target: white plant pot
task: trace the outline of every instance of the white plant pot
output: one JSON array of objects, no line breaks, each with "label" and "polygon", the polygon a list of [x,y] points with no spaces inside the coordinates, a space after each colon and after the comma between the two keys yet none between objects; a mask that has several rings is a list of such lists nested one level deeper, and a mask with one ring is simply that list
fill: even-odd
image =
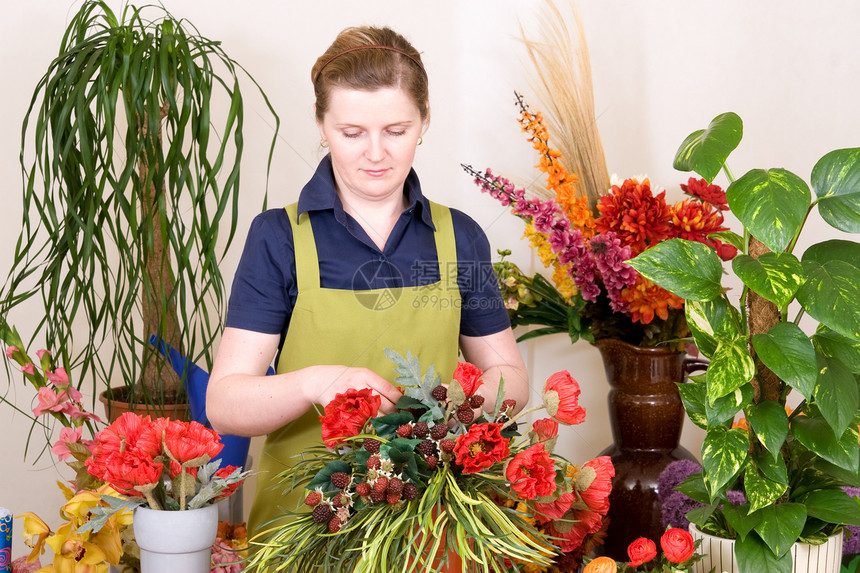
[{"label": "white plant pot", "polygon": [[[805,543],[795,543],[790,550],[793,562],[792,573],[839,573],[841,565],[843,538],[841,531],[828,538],[826,542],[820,545],[813,545]],[[701,539],[702,543],[697,551],[706,556],[692,567],[692,573],[707,573],[713,569],[717,573],[739,573],[739,569],[734,556],[734,540],[712,536],[699,530],[694,524],[690,524],[689,529],[694,541]]]},{"label": "white plant pot", "polygon": [[134,510],[133,524],[135,539],[140,548],[141,573],[206,573],[210,572],[211,556],[211,547],[216,538],[218,522],[218,506],[211,504],[199,509],[180,511],[158,511],[140,507]]}]

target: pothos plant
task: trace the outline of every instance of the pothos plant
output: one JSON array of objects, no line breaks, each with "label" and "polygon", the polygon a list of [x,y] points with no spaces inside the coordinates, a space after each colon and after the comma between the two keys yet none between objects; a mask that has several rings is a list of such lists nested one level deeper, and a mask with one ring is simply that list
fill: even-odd
[{"label": "pothos plant", "polygon": [[[692,133],[682,144],[675,158],[676,169],[696,172],[710,182],[723,170],[728,179],[727,198],[729,207],[743,225],[742,234],[720,233],[741,251],[730,267],[742,284],[739,300],[733,300],[721,282],[724,267],[713,250],[700,243],[677,239],[658,244],[628,262],[641,274],[685,300],[686,317],[699,350],[711,360],[708,372],[679,387],[689,418],[707,431],[702,450],[703,472],[688,479],[679,489],[708,506],[690,513],[687,518],[708,533],[736,539],[736,559],[742,572],[790,572],[790,548],[796,541],[819,542],[848,524],[860,525],[860,503],[843,492],[842,486],[857,485],[860,456],[858,441],[858,374],[860,370],[860,243],[833,238],[809,246],[801,255],[794,252],[807,219],[816,206],[823,221],[845,233],[860,233],[860,148],[835,150],[822,157],[812,170],[811,185],[785,169],[754,169],[735,180],[725,161],[742,139],[742,120],[733,112],[716,117],[706,129]],[[741,488],[747,501],[738,507],[727,502],[726,491]],[[733,417],[742,410],[749,428],[732,427]]]}]

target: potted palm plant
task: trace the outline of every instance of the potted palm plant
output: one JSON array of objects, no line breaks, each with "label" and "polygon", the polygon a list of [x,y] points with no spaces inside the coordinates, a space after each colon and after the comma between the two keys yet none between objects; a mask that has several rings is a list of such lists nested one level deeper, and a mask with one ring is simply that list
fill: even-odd
[{"label": "potted palm plant", "polygon": [[[842,239],[830,239],[810,245],[801,256],[794,252],[808,217],[814,208],[830,226],[847,233],[860,233],[860,148],[836,150],[825,155],[812,170],[811,185],[785,169],[753,170],[735,180],[725,161],[742,140],[742,119],[730,112],[716,117],[707,128],[689,135],[674,158],[677,170],[695,171],[710,182],[722,170],[731,182],[726,193],[729,207],[743,225],[743,234],[721,233],[741,251],[730,267],[743,286],[736,302],[722,284],[723,266],[713,250],[699,243],[676,239],[660,243],[628,262],[644,276],[684,299],[686,317],[699,350],[711,360],[707,373],[680,387],[689,419],[707,431],[702,450],[703,472],[688,479],[679,489],[706,505],[687,516],[703,532],[735,539],[735,556],[741,572],[790,572],[792,565],[791,547],[797,542],[819,543],[836,534],[841,549],[841,527],[860,524],[860,501],[847,495],[841,487],[859,485],[860,446],[858,442],[858,376],[860,372],[860,243]],[[725,492],[742,490],[746,503],[733,506]],[[731,424],[740,410],[747,420],[746,429]]]},{"label": "potted palm plant", "polygon": [[123,380],[124,392],[110,391],[109,398],[158,406],[183,400],[183,382],[155,348],[166,346],[211,365],[212,342],[221,322],[225,300],[219,265],[237,229],[244,119],[241,78],[249,79],[274,117],[276,125],[269,154],[270,165],[277,129],[277,117],[258,83],[214,41],[203,37],[188,21],[173,17],[161,4],[137,8],[127,3],[115,14],[104,1],[86,0],[71,20],[61,41],[59,52],[36,87],[22,127],[23,221],[11,271],[0,293],[0,317],[34,296],[41,299],[44,312],[35,318],[49,348],[58,349],[62,363],[78,369],[78,378],[109,387],[111,381]]}]

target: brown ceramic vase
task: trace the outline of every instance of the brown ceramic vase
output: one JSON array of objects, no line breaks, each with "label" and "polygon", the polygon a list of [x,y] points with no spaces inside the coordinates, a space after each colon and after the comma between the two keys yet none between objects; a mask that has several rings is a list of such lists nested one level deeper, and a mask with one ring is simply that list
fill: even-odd
[{"label": "brown ceramic vase", "polygon": [[684,409],[677,386],[689,372],[705,369],[706,363],[686,358],[684,353],[664,348],[643,348],[613,339],[601,339],[595,343],[601,353],[608,381],[612,388],[608,396],[609,411],[614,443],[600,454],[610,456],[616,471],[610,500],[608,535],[602,552],[618,560],[627,560],[627,546],[638,537],[647,537],[657,543],[662,533],[658,478],[665,466],[678,459],[696,459],[689,451],[679,445],[684,416]]}]

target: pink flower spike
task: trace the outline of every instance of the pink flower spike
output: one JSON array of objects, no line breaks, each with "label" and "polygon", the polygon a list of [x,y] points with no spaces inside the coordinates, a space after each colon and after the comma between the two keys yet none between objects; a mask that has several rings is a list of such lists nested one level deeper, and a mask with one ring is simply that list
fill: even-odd
[{"label": "pink flower spike", "polygon": [[36,352],[36,354],[40,361],[41,361],[44,355],[46,354],[51,355],[51,352],[45,349],[41,349]]},{"label": "pink flower spike", "polygon": [[69,378],[67,373],[65,369],[61,367],[54,369],[54,372],[46,371],[46,376],[48,380],[56,387],[60,389],[64,389],[69,386]]},{"label": "pink flower spike", "polygon": [[22,367],[21,371],[25,374],[33,375],[35,371],[34,372],[34,368],[33,364],[28,362],[27,364]]},{"label": "pink flower spike", "polygon": [[67,397],[66,392],[61,392],[59,395],[51,389],[47,387],[41,387],[38,392],[38,404],[33,410],[35,416],[40,416],[49,411],[59,412],[63,410]]},{"label": "pink flower spike", "polygon": [[83,397],[81,393],[73,386],[68,386],[67,391],[70,399],[75,402],[81,402]]},{"label": "pink flower spike", "polygon": [[60,436],[57,442],[52,446],[51,450],[57,457],[60,461],[64,461],[70,457],[71,453],[67,444],[80,442],[83,427],[79,426],[78,428],[74,429],[66,427],[62,428],[60,432]]},{"label": "pink flower spike", "polygon": [[17,347],[13,346],[8,346],[5,351],[7,358],[12,359],[12,357],[13,353],[19,350]]},{"label": "pink flower spike", "polygon": [[73,419],[80,419],[82,418],[92,420],[102,424],[102,420],[96,415],[92,413],[83,411],[74,404],[69,402],[63,405],[63,406],[61,411]]}]

